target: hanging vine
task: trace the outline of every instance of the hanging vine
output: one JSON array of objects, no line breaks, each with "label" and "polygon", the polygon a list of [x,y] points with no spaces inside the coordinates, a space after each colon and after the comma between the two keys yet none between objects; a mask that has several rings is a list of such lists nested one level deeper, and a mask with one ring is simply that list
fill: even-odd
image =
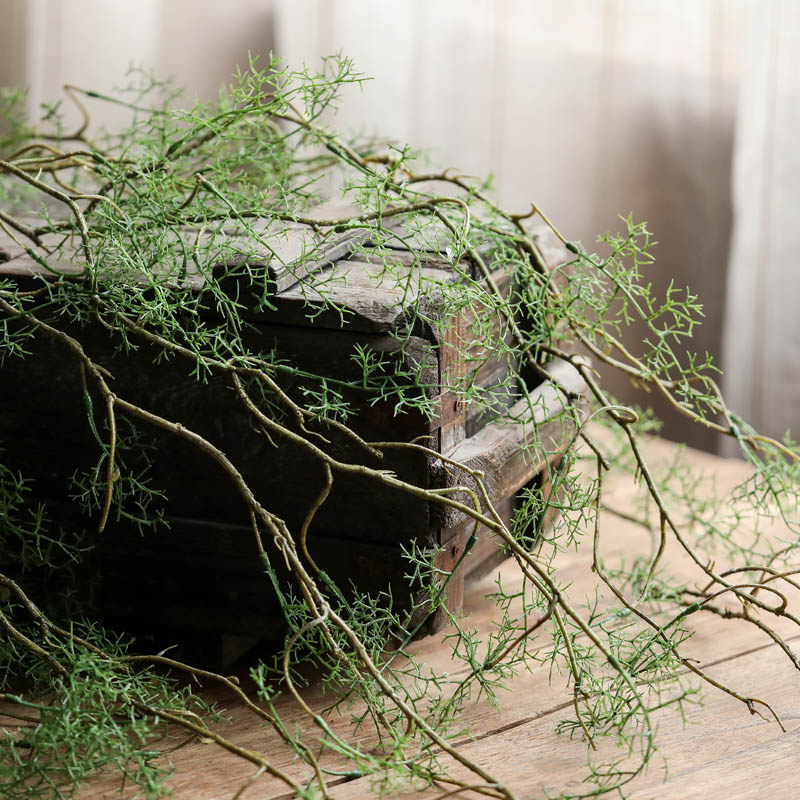
[{"label": "hanging vine", "polygon": [[[334,58],[318,73],[288,70],[278,60],[240,72],[217,103],[177,110],[177,93],[145,74],[114,98],[68,85],[65,95],[82,117],[77,129],[66,128],[58,105],[32,126],[23,115],[24,95],[7,91],[1,98],[7,133],[0,143],[0,228],[9,242],[38,268],[23,281],[9,272],[0,275],[0,365],[18,365],[41,345],[58,353],[83,399],[97,458],[63,475],[84,523],[75,529],[62,524],[7,447],[0,468],[0,697],[4,722],[0,752],[0,794],[7,798],[72,796],[99,768],[114,764],[149,798],[167,794],[168,756],[159,745],[167,729],[211,741],[284,783],[298,798],[330,797],[325,750],[348,760],[347,776],[373,775],[385,791],[409,781],[510,799],[516,795],[452,743],[462,710],[476,695],[493,695],[522,667],[557,665],[574,696],[572,729],[593,749],[602,737],[619,741],[619,756],[593,761],[584,784],[561,797],[590,797],[624,789],[658,752],[652,712],[694,700],[686,671],[781,725],[767,698],[752,697],[718,681],[682,654],[687,618],[702,612],[747,620],[775,642],[798,669],[798,658],[771,620],[800,624],[786,597],[797,584],[798,446],[760,435],[726,406],[710,359],[684,352],[702,311],[696,297],[673,286],[659,299],[642,273],[653,260],[648,228],[627,217],[621,234],[603,237],[601,256],[564,237],[537,206],[516,214],[497,205],[488,188],[450,170],[425,172],[412,149],[379,142],[348,140],[325,123],[344,86],[362,80],[347,59]],[[82,580],[99,537],[113,537],[120,524],[150,531],[168,523],[169,498],[153,476],[153,465],[170,464],[170,441],[219,470],[251,523],[253,555],[284,614],[287,633],[279,658],[252,668],[256,691],[246,692],[235,680],[159,654],[148,657],[87,619],[81,595],[63,587]],[[428,587],[408,609],[337,584],[315,561],[310,529],[333,488],[347,480],[363,481],[376,492],[397,493],[467,517],[490,532],[524,576],[522,593],[494,592],[502,623],[484,640],[444,604],[451,570],[437,569],[431,553],[411,546],[406,556],[414,585]],[[275,261],[309,294],[308,319],[333,310],[335,284],[309,279],[327,246],[349,236],[415,312],[394,334],[400,361],[362,347],[350,354],[354,375],[319,374],[253,345],[239,287],[258,313],[274,308]],[[390,402],[395,412],[435,417],[440,389],[495,417],[502,392],[529,399],[516,423],[539,419],[531,378],[551,381],[566,448],[564,457],[541,435],[529,441],[530,458],[545,451],[552,491],[527,488],[511,525],[494,508],[485,474],[419,441],[366,441],[355,425],[362,407]],[[140,354],[181,364],[202,395],[221,385],[254,436],[272,447],[293,446],[318,466],[326,481],[297,526],[289,525],[254,488],[233,456],[184,420],[157,413],[129,394],[87,344],[88,331],[101,329],[121,360]],[[681,462],[659,475],[646,460],[640,440],[655,425],[648,414],[618,404],[603,388],[599,369],[618,369],[695,423],[735,439],[754,471],[724,515],[698,506]],[[643,492],[639,523],[652,532],[653,551],[623,569],[607,567],[599,556],[605,476],[614,469],[638,477]],[[185,678],[224,685],[308,767],[302,780],[276,766],[270,753],[244,749],[217,730],[218,716]],[[410,350],[413,326],[426,324],[445,338],[448,320],[468,311],[474,323],[457,344],[467,369],[436,387]],[[593,536],[594,570],[609,593],[601,606],[573,599],[552,564],[559,552]],[[357,726],[371,726],[379,746],[369,749],[338,733],[306,702],[303,670],[311,663],[340,707],[348,704]],[[406,647],[436,610],[449,616],[449,644],[466,669],[446,676],[428,673]],[[445,489],[417,485],[386,468],[384,461],[403,448],[423,454],[453,478]],[[274,699],[278,690],[290,694],[322,733],[323,756],[280,718]],[[741,543],[735,510],[781,521],[788,533],[780,549],[759,538]],[[114,103],[129,109],[131,124],[120,133],[91,133],[90,103]],[[677,583],[661,565],[668,542],[694,562],[696,585]],[[475,371],[491,355],[512,365],[500,385],[480,386]],[[547,263],[534,223],[543,223],[570,256],[562,264]],[[276,243],[289,232],[306,231],[309,244],[296,258],[284,259]],[[448,262],[440,280],[421,281],[421,257],[433,250]],[[347,211],[321,217],[317,203],[335,190]],[[648,332],[635,351],[624,334],[634,322]],[[589,390],[581,393],[561,378],[565,364]],[[331,442],[344,438],[361,456],[347,459]],[[513,292],[504,291],[494,279],[501,267],[511,278]],[[544,531],[542,521],[553,506],[562,512],[552,529]],[[398,245],[412,253],[411,269],[395,259]],[[469,782],[451,777],[454,764],[469,770]],[[52,579],[60,602],[44,604]]]}]

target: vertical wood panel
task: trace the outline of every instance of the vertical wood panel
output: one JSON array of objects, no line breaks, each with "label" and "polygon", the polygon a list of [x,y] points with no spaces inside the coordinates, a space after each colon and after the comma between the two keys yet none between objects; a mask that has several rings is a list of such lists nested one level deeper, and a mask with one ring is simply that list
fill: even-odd
[{"label": "vertical wood panel", "polygon": [[752,302],[754,306],[754,327],[752,333],[754,347],[751,375],[749,404],[753,418],[763,418],[765,409],[765,384],[770,370],[766,359],[769,342],[765,334],[773,308],[770,301],[776,287],[772,284],[774,272],[772,264],[774,253],[772,245],[774,230],[773,206],[775,191],[776,171],[775,154],[777,89],[781,39],[779,34],[781,22],[781,4],[771,2],[765,11],[768,21],[766,63],[766,72],[762,98],[763,132],[761,141],[760,190],[757,194],[757,215],[759,224],[757,257],[753,266],[757,275]]},{"label": "vertical wood panel", "polygon": [[[62,100],[62,84],[69,82],[107,94],[129,82],[126,73],[131,65],[152,69],[159,78],[175,77],[177,83],[186,89],[186,102],[215,96],[221,85],[228,82],[235,66],[247,66],[248,50],[266,55],[272,47],[272,2],[268,0],[239,0],[234,14],[230,7],[208,0],[172,0],[168,4],[155,0],[72,0],[30,0],[25,4],[11,3],[9,8],[18,10],[23,22],[19,22],[16,54],[3,49],[0,60],[16,66],[2,70],[13,77],[13,83],[24,84],[30,88],[29,112],[38,116],[40,103]],[[123,109],[93,101],[89,106],[96,121],[111,128],[124,124],[130,116]],[[69,119],[77,121],[78,115],[67,101],[63,107]]]},{"label": "vertical wood panel", "polygon": [[605,0],[603,11],[600,36],[602,44],[599,59],[597,87],[597,99],[593,132],[596,149],[594,173],[587,185],[591,187],[592,195],[591,218],[593,222],[604,219],[607,215],[609,204],[608,199],[616,172],[616,166],[609,155],[614,149],[615,140],[613,131],[616,108],[615,99],[617,66],[616,61],[616,48],[618,33],[619,5],[618,0]]},{"label": "vertical wood panel", "polygon": [[595,131],[598,108],[598,67],[600,62],[603,4],[578,0],[562,3],[556,8],[553,3],[511,0],[509,7],[508,67],[507,71],[505,135],[501,155],[504,180],[498,189],[505,203],[524,210],[533,200],[562,222],[573,238],[583,238],[584,223],[590,215],[592,200],[586,187],[591,185],[598,165]]},{"label": "vertical wood panel", "polygon": [[[23,81],[29,88],[29,112],[35,119],[39,116],[41,103],[52,103],[63,99],[63,83],[73,83],[85,88],[106,93],[127,82],[125,75],[132,63],[152,68],[158,66],[158,0],[119,0],[111,6],[103,0],[31,0],[26,8],[27,16]],[[129,117],[122,109],[101,103],[90,103],[90,111],[97,122],[113,128]],[[68,101],[62,107],[69,126],[81,118]]]},{"label": "vertical wood panel", "polygon": [[[292,64],[304,60],[316,68],[321,57],[340,52],[354,61],[355,68],[370,78],[362,89],[355,86],[344,89],[337,126],[368,135],[378,134],[405,142],[409,140],[409,127],[412,83],[409,65],[413,49],[413,33],[414,3],[397,3],[392,0],[374,0],[366,4],[360,0],[339,0],[333,5],[324,0],[318,7],[316,21],[302,14],[301,24],[295,23],[291,40],[285,40],[286,57]],[[322,6],[332,6],[331,23],[326,25],[326,17],[319,12]],[[279,7],[291,17],[295,15],[294,3],[283,3]],[[309,26],[308,33],[302,29],[306,22]]]},{"label": "vertical wood panel", "polygon": [[796,440],[800,429],[800,324],[797,311],[800,283],[796,264],[800,241],[800,227],[797,222],[800,205],[800,154],[797,131],[800,126],[800,69],[797,62],[800,49],[800,8],[796,3],[777,0],[768,4],[749,4],[748,46],[742,56],[743,74],[738,123],[734,189],[736,216],[727,299],[725,339],[725,388],[732,406],[767,434],[780,437],[790,427]]},{"label": "vertical wood panel", "polygon": [[159,43],[156,66],[164,76],[172,76],[178,85],[186,88],[186,102],[192,102],[197,97],[204,99],[216,97],[221,86],[229,83],[236,67],[247,68],[249,53],[259,56],[257,64],[266,67],[269,51],[274,47],[272,3],[268,0],[239,0],[234,4],[219,3],[215,0],[170,0],[159,4],[159,18],[155,21]]},{"label": "vertical wood panel", "polygon": [[492,171],[496,178],[497,186],[505,186],[507,179],[501,154],[505,143],[506,129],[506,113],[508,105],[508,59],[506,43],[509,35],[510,13],[509,0],[496,0],[493,6],[494,12],[494,21],[491,29],[492,43],[492,87],[490,121],[489,157]]},{"label": "vertical wood panel", "polygon": [[501,88],[493,82],[495,44],[492,34],[495,18],[493,3],[489,0],[441,0],[427,5],[426,29],[419,32],[419,37],[426,42],[424,57],[425,72],[420,91],[420,145],[430,149],[434,159],[441,164],[454,166],[467,173],[484,176],[495,170],[491,142],[493,98]]},{"label": "vertical wood panel", "polygon": [[24,0],[3,0],[2,11],[0,15],[0,86],[17,86],[22,84],[24,79],[25,57],[26,23],[28,7]]}]

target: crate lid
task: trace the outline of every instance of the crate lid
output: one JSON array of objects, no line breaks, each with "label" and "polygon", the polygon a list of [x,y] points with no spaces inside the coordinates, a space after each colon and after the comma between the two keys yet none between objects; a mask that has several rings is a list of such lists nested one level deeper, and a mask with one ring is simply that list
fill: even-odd
[{"label": "crate lid", "polygon": [[[303,215],[303,223],[262,219],[238,225],[232,220],[212,230],[201,226],[177,228],[165,233],[165,243],[184,255],[181,274],[167,274],[155,264],[148,273],[140,272],[142,285],[157,281],[203,292],[208,279],[190,256],[195,249],[217,248],[218,260],[206,258],[224,290],[243,304],[242,315],[248,320],[308,327],[386,333],[414,326],[414,335],[437,338],[427,322],[442,316],[440,300],[447,286],[476,278],[472,265],[465,262],[453,263],[447,252],[447,237],[431,225],[423,232],[407,230],[401,220],[389,220],[397,235],[377,248],[363,228],[332,226],[329,221],[359,215],[359,208],[336,201],[317,205]],[[77,253],[81,243],[76,238],[65,241],[64,236],[53,232],[41,236],[41,249],[26,248],[0,229],[0,278],[79,278],[83,269],[69,258],[69,253]],[[502,269],[496,271],[496,278],[504,289],[510,281]],[[208,316],[215,317],[214,304],[209,304]],[[47,256],[48,251],[67,255]]]}]

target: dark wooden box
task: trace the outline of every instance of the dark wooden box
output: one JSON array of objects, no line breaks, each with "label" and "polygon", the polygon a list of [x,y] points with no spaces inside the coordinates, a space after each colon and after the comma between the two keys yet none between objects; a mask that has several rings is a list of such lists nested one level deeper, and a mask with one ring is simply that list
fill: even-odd
[{"label": "dark wooden box", "polygon": [[[367,441],[419,441],[457,461],[484,471],[492,502],[505,519],[511,519],[520,489],[546,479],[548,461],[557,460],[567,440],[561,421],[546,422],[562,406],[558,395],[548,381],[530,389],[539,415],[536,435],[548,443],[549,456],[528,448],[534,427],[506,422],[502,412],[522,401],[511,387],[498,391],[495,411],[479,416],[451,386],[470,369],[477,384],[487,387],[502,384],[510,365],[473,344],[474,363],[457,343],[469,340],[470,313],[464,312],[446,320],[444,337],[430,321],[443,312],[433,300],[418,308],[419,292],[456,279],[456,272],[439,254],[398,250],[391,256],[392,272],[414,278],[406,286],[381,273],[384,267],[364,242],[344,236],[321,255],[316,270],[301,276],[275,270],[273,309],[243,311],[250,325],[245,335],[256,350],[273,352],[299,370],[348,381],[359,374],[352,355],[361,347],[386,358],[389,367],[415,374],[438,403],[434,420],[412,410],[397,415],[393,398],[365,405],[347,422]],[[284,627],[258,557],[247,509],[223,470],[176,437],[161,437],[149,479],[166,493],[169,528],[140,535],[125,518],[113,519],[97,541],[98,603],[107,617],[131,626],[155,618],[166,628],[202,634],[208,642],[223,636],[278,637]],[[177,358],[154,363],[154,354],[143,347],[122,357],[102,328],[79,332],[88,354],[113,375],[112,389],[134,403],[195,430],[225,452],[238,467],[260,501],[297,532],[326,482],[322,467],[288,440],[272,442],[257,433],[225,377],[212,377],[206,386],[191,379],[188,364]],[[471,528],[465,518],[368,481],[337,475],[332,492],[313,520],[307,540],[313,559],[335,580],[375,593],[391,591],[396,604],[408,607],[412,591],[406,578],[410,566],[402,551],[412,543],[436,553],[437,565],[446,570],[458,561]],[[87,421],[78,365],[60,344],[37,337],[26,360],[8,359],[0,372],[3,400],[0,409],[0,435],[6,462],[33,480],[34,493],[62,512],[66,525],[97,524],[74,516],[67,479],[77,468],[90,468],[99,454]],[[462,479],[429,455],[413,450],[387,450],[382,464],[375,463],[350,441],[325,428],[332,450],[340,459],[377,465],[422,488],[442,488]],[[464,580],[484,573],[503,557],[484,535],[448,584],[448,607],[460,608]],[[41,269],[10,243],[0,244],[9,256],[0,273],[24,282]],[[577,376],[563,364],[557,380],[579,391]],[[281,378],[290,395],[303,393],[303,377]],[[503,291],[511,291],[510,277],[500,268],[494,276]],[[247,285],[233,286],[247,310]],[[326,286],[327,303],[319,295],[320,285]]]}]

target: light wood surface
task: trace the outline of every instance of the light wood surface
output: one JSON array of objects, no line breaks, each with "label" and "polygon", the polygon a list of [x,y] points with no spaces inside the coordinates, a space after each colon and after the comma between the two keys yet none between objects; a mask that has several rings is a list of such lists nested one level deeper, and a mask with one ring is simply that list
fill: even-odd
[{"label": "light wood surface", "polygon": [[[800,794],[800,675],[778,648],[750,624],[695,614],[689,619],[695,634],[682,650],[716,678],[744,693],[753,694],[770,702],[787,730],[783,734],[777,724],[749,714],[741,702],[709,687],[703,689],[704,706],[690,706],[685,723],[672,710],[657,713],[660,755],[629,788],[632,800],[683,800],[690,797],[727,800],[774,797],[790,800]],[[500,694],[498,710],[481,701],[467,708],[463,721],[472,729],[460,749],[524,798],[578,788],[588,757],[586,741],[556,734],[556,724],[571,713],[571,696],[557,675],[551,683],[545,670],[535,669],[515,677],[508,692]],[[231,800],[255,768],[209,745],[196,742],[171,754],[176,771],[171,783],[179,800]],[[219,729],[238,744],[274,756],[274,764],[296,776],[307,775],[306,767],[293,761],[272,732],[266,730],[231,697],[220,690],[208,689],[205,694],[226,709],[230,720]],[[609,563],[618,555],[649,551],[646,533],[639,527],[604,511],[606,530],[602,553]],[[579,599],[594,586],[590,568],[590,541],[585,540],[578,550],[559,557],[560,579],[574,581],[569,596]],[[468,588],[465,597],[466,624],[488,633],[497,612],[485,595],[493,586],[497,571]],[[718,489],[731,488],[749,474],[745,464],[687,450],[682,457],[715,478]],[[461,667],[450,662],[449,652],[438,633],[415,644],[418,657],[437,671],[455,671]],[[331,778],[330,793],[337,800],[375,797],[368,779]],[[250,800],[289,798],[284,785],[263,776],[238,797]],[[79,795],[88,800],[110,797],[119,786],[119,777],[106,776]],[[285,698],[278,703],[288,726],[302,725],[313,739],[312,728],[296,705]],[[631,510],[632,486],[611,485],[607,503],[620,510]],[[647,448],[652,463],[673,459],[676,446],[655,439]],[[519,581],[514,564],[506,562],[498,571],[508,589]],[[800,645],[800,629],[777,625],[796,650]],[[309,693],[312,708],[323,708],[328,700],[316,687]],[[402,798],[434,798],[441,789],[401,793]],[[321,761],[332,770],[344,766],[337,756],[328,754]],[[686,566],[669,550],[670,566],[678,575]],[[348,729],[345,719],[333,718],[330,726],[341,733]],[[789,608],[800,608],[800,598],[792,595]],[[464,769],[454,768],[453,775],[465,777]],[[465,791],[456,797],[471,798],[478,796]],[[743,536],[747,534],[748,520],[742,521]],[[136,793],[123,791],[122,797],[133,797]]]}]

